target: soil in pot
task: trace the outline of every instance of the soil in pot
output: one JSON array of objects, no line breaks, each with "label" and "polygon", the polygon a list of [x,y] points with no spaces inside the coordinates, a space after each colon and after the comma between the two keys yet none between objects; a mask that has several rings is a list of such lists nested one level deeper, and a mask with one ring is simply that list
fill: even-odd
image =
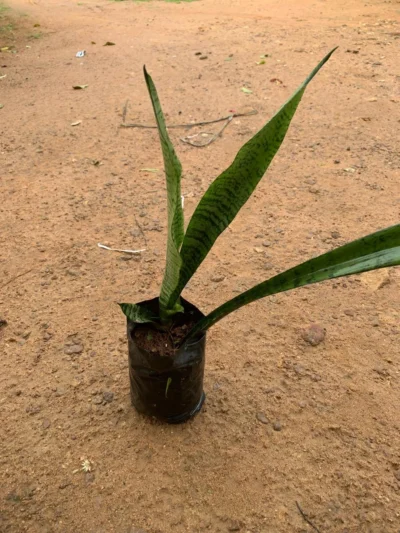
[{"label": "soil in pot", "polygon": [[188,317],[188,323],[176,324],[171,327],[168,331],[162,331],[149,326],[148,324],[139,325],[134,329],[132,334],[134,341],[138,347],[151,353],[167,357],[174,357],[177,351],[177,346],[180,346],[183,340],[195,323],[191,317]]},{"label": "soil in pot", "polygon": [[[178,423],[186,421],[197,413],[202,407],[205,397],[203,390],[203,381],[205,357],[205,334],[201,334],[183,345],[178,346],[190,329],[203,315],[195,306],[182,299],[186,313],[177,315],[176,323],[167,332],[161,331],[150,325],[136,324],[128,320],[129,366],[132,404],[141,413],[155,417],[170,423]],[[158,312],[158,299],[139,303]]]}]

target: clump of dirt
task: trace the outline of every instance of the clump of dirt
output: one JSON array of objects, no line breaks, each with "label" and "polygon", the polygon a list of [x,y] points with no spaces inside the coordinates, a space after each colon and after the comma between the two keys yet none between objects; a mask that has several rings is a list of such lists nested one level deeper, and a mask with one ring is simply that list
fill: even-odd
[{"label": "clump of dirt", "polygon": [[167,331],[163,331],[147,324],[138,326],[132,331],[132,337],[137,346],[142,349],[159,356],[174,357],[182,342],[186,335],[195,324],[193,320],[187,323],[181,323],[174,325]]}]

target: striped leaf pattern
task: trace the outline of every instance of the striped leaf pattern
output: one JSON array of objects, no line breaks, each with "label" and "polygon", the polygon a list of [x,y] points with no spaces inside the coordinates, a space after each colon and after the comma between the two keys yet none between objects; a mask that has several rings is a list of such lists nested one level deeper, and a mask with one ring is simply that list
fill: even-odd
[{"label": "striped leaf pattern", "polygon": [[204,331],[232,312],[248,304],[264,297],[326,280],[392,266],[400,265],[400,224],[398,224],[349,243],[294,267],[264,282],[259,284],[222,305],[196,324],[189,333],[186,340],[200,331]]},{"label": "striped leaf pattern", "polygon": [[190,221],[182,244],[181,253],[182,264],[180,273],[179,282],[171,296],[167,305],[171,307],[178,298],[181,292],[207,255],[218,237],[234,219],[241,208],[249,198],[262,178],[284,139],[292,119],[308,84],[332,55],[334,49],[321,61],[290,99],[286,102],[269,122],[250,140],[241,148],[232,164],[212,183],[199,203]]},{"label": "striped leaf pattern", "polygon": [[159,319],[159,317],[155,316],[151,311],[142,306],[139,306],[135,304],[119,303],[120,307],[122,311],[128,319],[135,323],[140,323],[157,322]]},{"label": "striped leaf pattern", "polygon": [[166,266],[165,272],[160,294],[160,311],[162,319],[167,319],[169,314],[173,314],[182,310],[178,300],[179,293],[171,305],[170,299],[178,284],[180,271],[182,263],[181,257],[179,252],[184,236],[184,220],[183,211],[181,203],[181,180],[182,168],[168,134],[163,113],[156,89],[152,79],[144,66],[144,75],[151,100],[157,124],[162,151],[166,176],[168,203],[168,232]]}]

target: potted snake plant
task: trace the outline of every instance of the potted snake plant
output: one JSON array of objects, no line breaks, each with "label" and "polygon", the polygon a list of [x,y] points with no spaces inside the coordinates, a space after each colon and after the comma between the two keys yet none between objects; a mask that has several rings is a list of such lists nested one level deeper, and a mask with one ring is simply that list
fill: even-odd
[{"label": "potted snake plant", "polygon": [[181,202],[181,165],[169,137],[157,92],[151,77],[144,67],[144,75],[156,119],[164,162],[167,187],[168,228],[165,272],[159,296],[147,301],[119,304],[127,319],[130,384],[132,405],[140,412],[170,423],[184,422],[196,414],[204,403],[203,381],[206,335],[207,330],[222,318],[244,306],[264,297],[322,281],[400,264],[400,224],[378,231],[295,266],[247,290],[205,315],[193,304],[184,299],[181,293],[210,251],[217,238],[230,224],[256,188],[284,139],[292,119],[308,84],[332,55],[334,49],[323,59],[289,99],[262,129],[241,148],[230,166],[213,181],[199,203],[185,231],[183,210]]}]

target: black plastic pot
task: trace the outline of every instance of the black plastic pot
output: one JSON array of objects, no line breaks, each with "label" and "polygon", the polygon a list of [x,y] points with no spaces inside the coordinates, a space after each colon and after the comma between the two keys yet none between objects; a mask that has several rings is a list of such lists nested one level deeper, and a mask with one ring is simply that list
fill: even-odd
[{"label": "black plastic pot", "polygon": [[[139,325],[127,319],[127,329],[129,353],[129,365],[131,400],[132,404],[140,413],[157,418],[168,423],[175,424],[184,422],[191,418],[200,411],[205,399],[203,388],[203,382],[205,359],[206,334],[202,333],[177,350],[173,357],[156,355],[137,346],[133,333]],[[180,316],[180,322],[186,322],[191,319],[196,321],[204,316],[197,308],[185,300],[181,298],[181,302],[186,312]],[[138,303],[158,312],[158,298]]]}]

